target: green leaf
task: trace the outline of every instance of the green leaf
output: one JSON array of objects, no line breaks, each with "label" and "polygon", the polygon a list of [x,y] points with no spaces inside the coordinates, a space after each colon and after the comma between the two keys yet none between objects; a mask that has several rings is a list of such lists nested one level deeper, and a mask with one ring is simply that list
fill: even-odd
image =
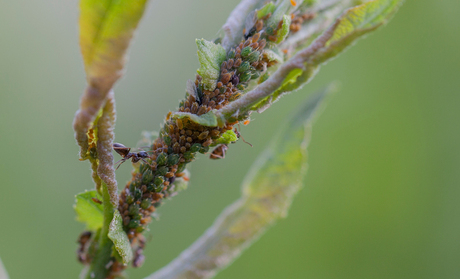
[{"label": "green leaf", "polygon": [[257,19],[260,19],[264,17],[270,13],[273,13],[276,7],[274,3],[273,2],[269,2],[261,8],[262,9],[257,10]]},{"label": "green leaf", "polygon": [[284,15],[288,15],[289,11],[293,8],[290,2],[290,0],[283,0],[277,5],[276,9],[268,19],[266,25],[276,31],[278,24],[281,20],[283,20]]},{"label": "green leaf", "polygon": [[147,0],[138,0],[134,1],[126,0],[80,0],[80,17],[79,21],[80,31],[80,44],[87,76],[88,82],[106,90],[110,89],[115,81],[121,76],[123,67],[125,62],[125,53],[131,39],[145,8]]},{"label": "green leaf", "polygon": [[277,49],[277,47],[270,49],[266,49],[263,51],[264,55],[264,59],[265,58],[269,61],[275,61],[278,63],[283,63],[284,61],[283,55],[282,54],[278,47]]},{"label": "green leaf", "polygon": [[128,264],[133,258],[133,254],[129,239],[122,226],[123,221],[121,215],[118,210],[115,210],[113,218],[110,224],[108,235],[109,239],[114,243],[115,248],[120,256],[121,256],[123,260],[123,264]]},{"label": "green leaf", "polygon": [[375,30],[389,21],[402,3],[402,0],[374,0],[349,9],[344,13],[334,25],[332,38],[331,37],[312,59],[317,64],[322,63],[336,56],[349,46],[357,39],[362,36]]},{"label": "green leaf", "polygon": [[197,38],[196,42],[198,49],[198,56],[200,63],[200,67],[197,71],[203,79],[204,88],[207,90],[212,91],[216,88],[217,81],[220,75],[220,70],[221,64],[225,61],[226,57],[226,53],[224,48],[219,44],[215,44],[212,42],[207,41],[203,39],[199,40]]},{"label": "green leaf", "polygon": [[92,197],[102,201],[102,197],[98,194],[96,190],[92,190],[90,191],[86,191],[77,195],[76,196],[76,202],[74,208],[77,214],[77,220],[85,224],[87,229],[92,231],[96,231],[98,229],[102,227],[103,221],[103,206],[100,204],[92,200]]},{"label": "green leaf", "polygon": [[296,114],[292,116],[279,132],[268,148],[264,152],[258,160],[249,171],[249,175],[245,180],[243,187],[244,196],[253,202],[258,204],[257,206],[271,218],[285,216],[295,193],[301,188],[303,178],[306,172],[306,146],[308,142],[310,126],[316,111],[329,91],[326,89],[321,93],[310,98],[300,109]]},{"label": "green leaf", "polygon": [[238,140],[238,138],[234,131],[232,130],[228,130],[218,139],[213,142],[212,146],[215,146],[221,144],[229,144]]},{"label": "green leaf", "polygon": [[283,23],[282,22],[282,27],[278,30],[276,43],[278,44],[282,42],[287,36],[289,33],[291,21],[291,17],[287,15],[284,15],[282,19]]},{"label": "green leaf", "polygon": [[216,115],[215,115],[214,111],[209,111],[208,113],[198,116],[199,115],[183,112],[175,112],[170,116],[174,119],[181,119],[186,120],[184,123],[184,127],[188,127],[189,123],[186,121],[189,121],[199,125],[210,127],[217,127],[218,124]]}]

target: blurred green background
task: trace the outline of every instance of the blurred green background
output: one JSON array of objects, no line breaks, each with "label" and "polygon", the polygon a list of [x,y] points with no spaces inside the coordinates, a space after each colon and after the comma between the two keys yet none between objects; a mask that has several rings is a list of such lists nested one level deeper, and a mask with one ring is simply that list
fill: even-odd
[{"label": "blurred green background", "polygon": [[[262,115],[254,114],[252,123],[242,130],[245,139],[253,144],[254,149],[241,142],[232,146],[225,160],[212,162],[202,155],[192,166],[192,178],[190,187],[159,210],[162,220],[151,225],[151,239],[146,250],[147,259],[143,268],[129,271],[132,278],[142,278],[168,263],[202,234],[224,207],[239,197],[239,188],[246,171],[288,114],[311,93],[334,80],[342,82],[341,91],[332,98],[314,127],[309,153],[309,171],[305,187],[296,198],[287,219],[281,221],[216,278],[460,278],[460,93],[460,54],[459,18],[460,0],[428,1],[408,0],[389,25],[370,36],[324,67],[314,81],[300,91],[285,97]],[[77,26],[78,10],[76,1],[18,1],[0,1],[0,257],[12,278],[76,278],[82,268],[76,261],[76,240],[84,225],[76,222],[73,207],[74,194],[93,187],[88,162],[79,162],[71,123],[86,83],[78,43]],[[186,80],[194,77],[198,64],[194,38],[213,39],[238,0],[218,1],[211,0],[189,1],[151,1],[132,46],[126,74],[115,88],[118,114],[115,140],[129,146],[137,145],[141,131],[157,129],[167,111],[176,107],[183,95]],[[116,173],[121,187],[130,175],[130,165],[125,163]]]}]

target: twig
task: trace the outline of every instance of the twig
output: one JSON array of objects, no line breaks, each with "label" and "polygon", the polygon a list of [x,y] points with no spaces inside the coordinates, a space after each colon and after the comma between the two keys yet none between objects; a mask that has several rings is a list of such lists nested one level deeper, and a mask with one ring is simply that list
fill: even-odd
[{"label": "twig", "polygon": [[235,114],[247,111],[255,104],[274,93],[282,84],[290,72],[295,69],[301,69],[305,71],[308,69],[306,65],[309,60],[309,58],[320,50],[332,36],[336,26],[341,23],[337,19],[334,24],[331,26],[307,48],[299,52],[277,69],[267,80],[251,91],[247,93],[242,97],[237,100],[232,102],[216,112],[217,118],[221,120],[225,124],[225,120],[235,115]]},{"label": "twig", "polygon": [[306,151],[310,134],[311,122],[315,113],[325,94],[320,94],[305,105],[299,114],[291,118],[283,132],[273,140],[272,144],[258,159],[248,173],[243,184],[242,197],[224,210],[211,227],[193,244],[171,263],[145,279],[198,279],[211,278],[220,270],[228,265],[241,254],[243,250],[256,240],[278,219],[285,217],[295,195],[300,189],[303,184],[302,180],[306,172]]},{"label": "twig", "polygon": [[90,84],[87,87],[81,99],[80,105],[80,109],[76,113],[74,119],[73,126],[75,133],[75,137],[80,148],[80,159],[87,159],[88,142],[88,138],[87,133],[96,117],[101,107],[103,106],[108,94],[108,91],[103,91],[95,86]]},{"label": "twig", "polygon": [[114,93],[111,89],[101,117],[98,122],[98,130],[97,153],[99,162],[97,172],[98,176],[106,183],[109,195],[110,195],[110,201],[116,209],[119,201],[118,194],[117,182],[115,178],[115,172],[113,166],[113,161],[112,148],[114,136],[114,131],[113,133],[116,117]]}]

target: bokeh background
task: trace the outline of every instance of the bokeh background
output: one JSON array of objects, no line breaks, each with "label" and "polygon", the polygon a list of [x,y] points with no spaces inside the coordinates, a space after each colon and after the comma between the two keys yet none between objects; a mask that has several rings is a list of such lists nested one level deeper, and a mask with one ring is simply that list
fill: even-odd
[{"label": "bokeh background", "polygon": [[[146,250],[147,259],[143,268],[129,271],[131,278],[142,278],[168,263],[200,236],[226,206],[239,197],[240,184],[247,170],[289,113],[310,94],[335,80],[341,81],[341,91],[332,98],[314,127],[309,153],[309,173],[304,188],[295,199],[288,218],[279,222],[216,278],[460,278],[460,93],[460,35],[460,2],[456,0],[428,1],[408,0],[389,25],[361,41],[347,52],[325,66],[313,81],[301,90],[284,98],[261,115],[255,113],[252,123],[241,130],[245,139],[253,144],[253,149],[241,142],[231,146],[225,160],[212,162],[203,156],[193,164],[190,188],[160,208],[161,220],[151,225],[151,239]],[[76,240],[84,225],[76,222],[72,206],[75,194],[93,187],[88,162],[79,162],[71,123],[85,85],[84,72],[78,45],[77,1],[17,1],[0,1],[0,256],[12,279],[25,278],[77,278],[81,268],[75,258]],[[152,0],[141,24],[131,49],[126,75],[116,86],[117,111],[116,140],[128,146],[135,146],[142,130],[158,129],[167,111],[176,107],[183,95],[186,80],[194,77],[198,64],[194,38],[213,39],[238,0],[166,1]],[[121,186],[130,177],[130,165],[125,163],[116,173]]]}]

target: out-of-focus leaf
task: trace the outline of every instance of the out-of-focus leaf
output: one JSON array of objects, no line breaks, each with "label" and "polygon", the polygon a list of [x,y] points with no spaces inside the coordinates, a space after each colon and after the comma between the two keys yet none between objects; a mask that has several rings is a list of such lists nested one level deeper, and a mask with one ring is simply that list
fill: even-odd
[{"label": "out-of-focus leaf", "polygon": [[300,111],[289,120],[274,140],[251,168],[248,173],[243,184],[242,197],[224,210],[211,227],[193,244],[177,258],[167,266],[145,279],[160,279],[175,278],[179,279],[194,278],[211,278],[221,269],[226,267],[279,218],[285,217],[295,195],[303,185],[303,179],[306,173],[306,149],[309,141],[311,124],[313,117],[324,97],[325,93],[312,97],[303,107]]},{"label": "out-of-focus leaf", "polygon": [[204,126],[211,127],[216,127],[218,124],[216,116],[214,112],[213,111],[209,111],[208,113],[198,116],[199,115],[183,112],[176,112],[171,115],[172,118],[177,119],[182,119],[184,123],[184,127],[188,127],[188,123],[187,121]]},{"label": "out-of-focus leaf", "polygon": [[313,117],[318,108],[329,91],[329,88],[321,93],[310,98],[300,109],[296,114],[292,116],[279,132],[270,145],[251,168],[243,184],[243,196],[247,198],[249,203],[256,205],[266,213],[269,220],[273,220],[280,217],[285,217],[293,197],[301,187],[303,178],[306,172],[306,148],[308,144],[310,127]]},{"label": "out-of-focus leaf", "polygon": [[220,74],[220,68],[221,64],[225,61],[226,57],[226,52],[224,48],[219,44],[215,44],[212,42],[207,41],[203,39],[199,40],[197,38],[196,42],[198,49],[198,56],[200,63],[200,67],[197,71],[203,79],[204,88],[207,90],[212,91],[216,88],[217,80]]},{"label": "out-of-focus leaf", "polygon": [[124,232],[122,224],[123,222],[121,215],[118,210],[115,210],[112,221],[111,221],[108,234],[109,239],[113,242],[116,250],[123,260],[123,264],[128,264],[133,258],[133,254],[129,239],[126,233]]},{"label": "out-of-focus leaf", "polygon": [[0,258],[0,279],[9,279],[9,277],[5,267],[4,266]]},{"label": "out-of-focus leaf", "polygon": [[85,224],[88,230],[95,231],[102,227],[103,221],[103,206],[93,200],[93,198],[102,201],[102,198],[96,190],[92,190],[90,191],[86,191],[77,195],[76,196],[76,202],[74,208],[77,214],[77,220]]},{"label": "out-of-focus leaf", "polygon": [[388,22],[402,3],[402,0],[375,0],[363,4],[353,8],[348,9],[335,24],[333,35],[318,52],[312,59],[316,64],[322,63],[331,58],[337,55],[354,42],[358,38],[374,30]]},{"label": "out-of-focus leaf", "polygon": [[145,8],[147,0],[138,0],[134,1],[124,0],[80,0],[80,17],[79,21],[80,29],[80,44],[87,76],[88,82],[93,85],[104,90],[109,90],[117,79],[121,76],[123,67],[125,62],[125,53],[131,39]]},{"label": "out-of-focus leaf", "polygon": [[287,36],[289,33],[291,21],[291,17],[287,15],[284,15],[282,19],[283,22],[281,28],[278,30],[276,43],[278,44],[282,42]]},{"label": "out-of-focus leaf", "polygon": [[273,2],[269,2],[260,9],[257,12],[257,18],[260,19],[269,14],[269,13],[273,13],[276,7],[274,3]]}]

